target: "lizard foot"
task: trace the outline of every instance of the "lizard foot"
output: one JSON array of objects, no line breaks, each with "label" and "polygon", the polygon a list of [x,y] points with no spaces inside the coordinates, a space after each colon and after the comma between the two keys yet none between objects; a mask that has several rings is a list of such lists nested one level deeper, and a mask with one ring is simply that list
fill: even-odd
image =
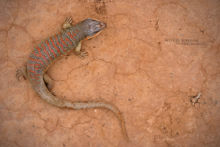
[{"label": "lizard foot", "polygon": [[81,50],[79,54],[79,57],[82,58],[84,58],[88,56],[88,52],[86,50],[82,49]]},{"label": "lizard foot", "polygon": [[24,68],[20,68],[22,69],[18,69],[16,72],[16,77],[18,81],[25,80],[27,79],[26,69]]},{"label": "lizard foot", "polygon": [[66,29],[70,28],[72,26],[72,22],[73,22],[71,17],[67,17],[64,23],[63,24],[62,28],[65,30]]}]

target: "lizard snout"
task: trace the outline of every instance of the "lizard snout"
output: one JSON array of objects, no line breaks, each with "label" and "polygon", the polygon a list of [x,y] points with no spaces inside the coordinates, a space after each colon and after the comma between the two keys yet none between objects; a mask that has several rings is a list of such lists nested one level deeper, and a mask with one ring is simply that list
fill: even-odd
[{"label": "lizard snout", "polygon": [[107,27],[107,24],[103,22],[100,22],[100,28],[103,29]]}]

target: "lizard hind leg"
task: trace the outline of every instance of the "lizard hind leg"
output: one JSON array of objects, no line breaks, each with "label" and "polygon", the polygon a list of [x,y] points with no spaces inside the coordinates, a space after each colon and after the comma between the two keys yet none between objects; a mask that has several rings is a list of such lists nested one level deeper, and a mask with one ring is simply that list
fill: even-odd
[{"label": "lizard hind leg", "polygon": [[18,69],[17,68],[16,75],[16,79],[19,81],[21,81],[21,79],[26,80],[27,78],[27,69],[26,65],[22,67]]},{"label": "lizard hind leg", "polygon": [[51,90],[54,84],[52,79],[46,72],[43,77],[45,82],[48,89]]}]

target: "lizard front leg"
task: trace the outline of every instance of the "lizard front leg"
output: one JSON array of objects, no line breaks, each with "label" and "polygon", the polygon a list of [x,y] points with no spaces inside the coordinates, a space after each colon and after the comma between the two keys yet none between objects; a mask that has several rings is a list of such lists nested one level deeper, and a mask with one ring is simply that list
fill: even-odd
[{"label": "lizard front leg", "polygon": [[62,26],[63,31],[64,31],[69,28],[73,26],[72,23],[73,22],[71,17],[70,17],[66,18],[66,19]]},{"label": "lizard front leg", "polygon": [[77,56],[78,56],[82,58],[86,58],[84,57],[88,56],[88,52],[81,48],[81,40],[75,49],[74,52]]}]

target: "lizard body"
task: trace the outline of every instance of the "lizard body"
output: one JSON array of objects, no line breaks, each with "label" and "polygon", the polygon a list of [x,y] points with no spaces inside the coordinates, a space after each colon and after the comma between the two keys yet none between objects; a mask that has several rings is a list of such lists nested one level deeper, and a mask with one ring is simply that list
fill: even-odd
[{"label": "lizard body", "polygon": [[[81,109],[98,108],[102,108],[107,109],[113,112],[117,117],[120,121],[122,131],[126,139],[128,140],[127,132],[125,127],[125,123],[122,115],[118,108],[115,106],[106,102],[89,101],[87,102],[74,102],[67,100],[61,99],[55,96],[49,92],[48,88],[44,82],[50,84],[50,79],[46,73],[49,66],[60,57],[67,54],[72,51],[79,55],[83,57],[87,55],[86,51],[81,50],[81,41],[87,38],[91,38],[91,37],[96,35],[106,27],[104,23],[96,20],[90,19],[86,19],[77,24],[73,26],[71,18],[66,20],[66,21],[63,25],[63,29],[60,33],[48,38],[42,42],[37,46],[34,49],[31,53],[27,62],[26,70],[27,76],[33,88],[38,95],[48,103],[61,108],[70,108],[76,110]],[[17,78],[19,75],[17,73]]]}]

